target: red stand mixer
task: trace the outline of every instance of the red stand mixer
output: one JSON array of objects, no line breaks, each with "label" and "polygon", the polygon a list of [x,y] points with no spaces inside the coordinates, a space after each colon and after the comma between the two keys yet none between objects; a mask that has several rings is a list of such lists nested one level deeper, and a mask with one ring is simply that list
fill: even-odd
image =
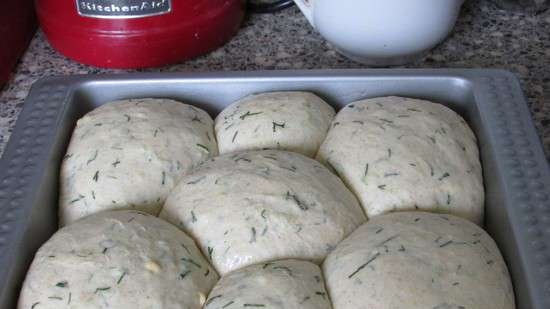
[{"label": "red stand mixer", "polygon": [[136,68],[160,66],[191,58],[212,50],[226,42],[237,32],[245,14],[246,0],[35,0],[36,10],[41,27],[52,46],[62,54],[79,62],[99,67],[120,68]]}]

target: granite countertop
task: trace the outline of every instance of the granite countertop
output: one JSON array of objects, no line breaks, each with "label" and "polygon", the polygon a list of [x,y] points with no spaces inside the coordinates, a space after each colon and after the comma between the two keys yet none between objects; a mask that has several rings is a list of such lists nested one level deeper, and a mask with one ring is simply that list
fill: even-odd
[{"label": "granite countertop", "polygon": [[[543,141],[547,157],[550,158],[550,10],[534,12],[510,11],[501,10],[489,0],[471,0],[466,2],[454,32],[446,41],[436,48],[424,59],[406,67],[502,68],[514,72],[521,80],[539,135]],[[180,64],[145,71],[193,72],[198,71],[230,70],[360,68],[365,67],[341,56],[314,31],[295,7],[273,15],[250,15],[235,38],[223,47],[203,57]],[[56,53],[47,43],[39,30],[18,66],[10,82],[0,93],[0,153],[2,153],[31,85],[39,78],[52,75],[99,73],[118,73],[124,71],[98,69],[73,62]]]}]

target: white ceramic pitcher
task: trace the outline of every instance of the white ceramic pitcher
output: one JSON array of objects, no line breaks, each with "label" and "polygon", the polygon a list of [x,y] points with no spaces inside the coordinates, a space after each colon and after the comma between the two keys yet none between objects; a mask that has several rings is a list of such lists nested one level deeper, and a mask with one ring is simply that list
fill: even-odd
[{"label": "white ceramic pitcher", "polygon": [[463,0],[294,0],[309,22],[331,43],[344,55],[354,60],[371,65],[379,66],[398,65],[406,63],[419,57],[445,39],[455,25]]}]

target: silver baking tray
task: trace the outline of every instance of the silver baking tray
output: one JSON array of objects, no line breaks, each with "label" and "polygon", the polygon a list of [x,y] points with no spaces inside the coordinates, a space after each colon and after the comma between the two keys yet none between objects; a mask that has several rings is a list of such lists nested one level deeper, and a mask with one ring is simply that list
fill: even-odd
[{"label": "silver baking tray", "polygon": [[352,101],[377,96],[396,95],[428,99],[443,103],[461,114],[469,123],[478,136],[486,190],[486,211],[485,228],[497,242],[512,274],[518,309],[550,309],[550,171],[518,81],[512,74],[505,71],[480,69],[472,70],[399,70],[340,70],[195,73],[67,76],[42,79],[32,87],[0,164],[0,309],[15,308],[22,281],[35,252],[57,230],[58,171],[73,129],[78,118],[98,106],[112,100],[142,97],[162,97],[184,101],[205,109],[214,116],[231,102],[251,93],[281,90],[304,90],[316,93],[338,108]]}]

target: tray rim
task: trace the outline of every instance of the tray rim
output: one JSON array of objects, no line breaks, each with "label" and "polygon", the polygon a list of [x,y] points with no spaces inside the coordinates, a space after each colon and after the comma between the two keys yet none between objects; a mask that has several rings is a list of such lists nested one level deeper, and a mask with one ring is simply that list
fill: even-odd
[{"label": "tray rim", "polygon": [[[45,77],[33,84],[4,153],[0,161],[0,264],[7,265],[6,261],[14,260],[15,247],[21,246],[21,241],[29,220],[30,211],[36,203],[28,193],[35,194],[44,170],[38,170],[36,160],[46,160],[55,138],[56,130],[48,131],[44,127],[57,129],[61,117],[69,101],[78,89],[90,83],[139,81],[152,79],[162,84],[169,81],[204,82],[248,81],[267,82],[274,79],[287,81],[308,79],[313,81],[370,78],[390,79],[401,78],[441,77],[462,79],[472,83],[476,102],[480,100],[488,103],[480,113],[484,118],[495,121],[495,128],[491,128],[490,141],[493,149],[503,150],[496,155],[502,158],[498,167],[507,188],[505,201],[517,203],[517,207],[508,206],[508,219],[511,223],[520,261],[526,273],[529,298],[532,309],[541,309],[550,306],[550,241],[544,238],[544,234],[550,232],[539,220],[550,215],[547,192],[550,192],[550,175],[540,139],[536,131],[517,77],[508,71],[497,69],[339,69],[335,70],[243,71],[176,73],[139,73],[61,76]],[[0,299],[7,293],[5,285],[9,270],[0,271]],[[524,133],[519,138],[524,143],[518,144],[504,133],[516,128]],[[39,131],[33,143],[29,142],[36,128]],[[535,182],[537,186],[523,185],[526,181]],[[40,97],[53,99],[47,103]],[[14,181],[18,174],[23,176]],[[42,102],[39,107],[36,102]]]}]

